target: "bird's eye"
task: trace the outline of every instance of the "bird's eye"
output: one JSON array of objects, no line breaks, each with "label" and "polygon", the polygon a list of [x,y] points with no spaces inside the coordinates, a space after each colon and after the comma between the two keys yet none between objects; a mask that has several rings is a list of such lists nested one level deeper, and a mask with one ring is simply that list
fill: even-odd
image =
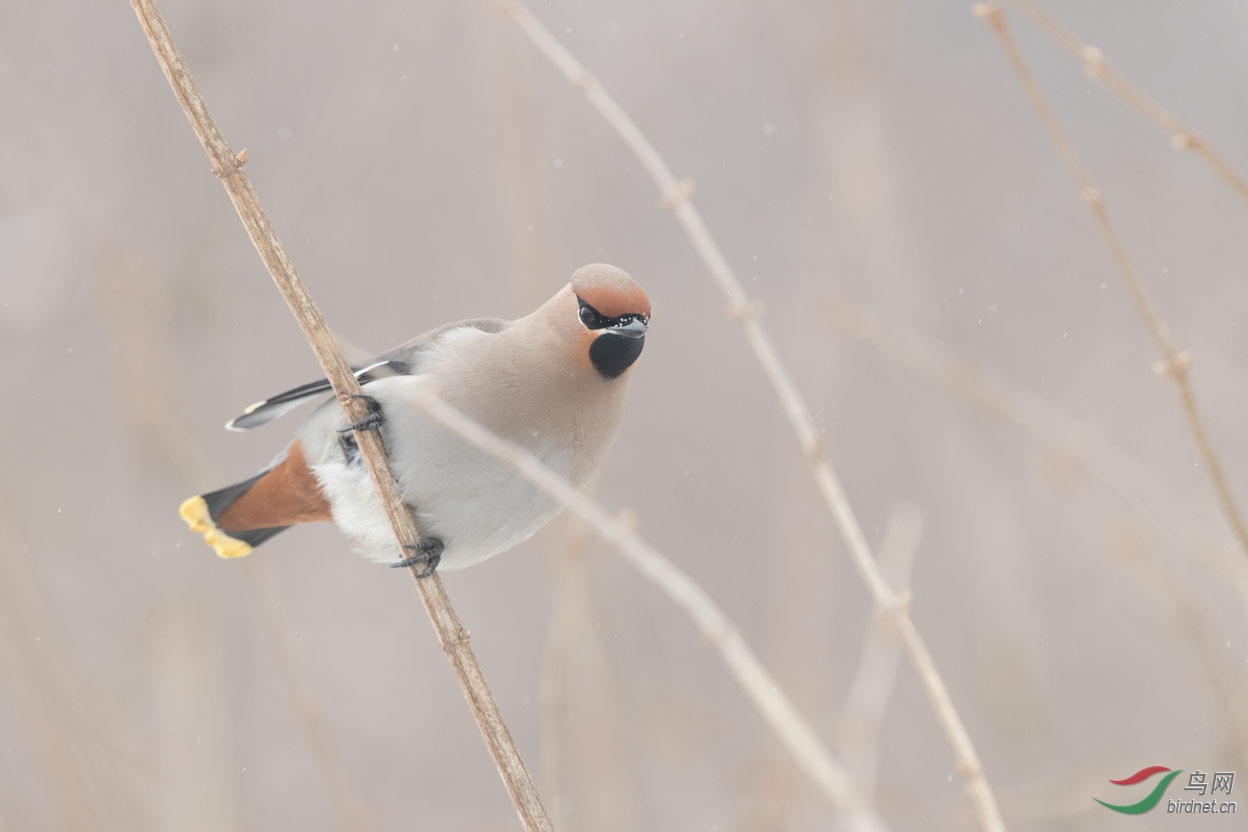
[{"label": "bird's eye", "polygon": [[586,305],[581,305],[579,312],[579,317],[583,324],[588,327],[592,326],[598,316],[596,312],[590,307]]}]

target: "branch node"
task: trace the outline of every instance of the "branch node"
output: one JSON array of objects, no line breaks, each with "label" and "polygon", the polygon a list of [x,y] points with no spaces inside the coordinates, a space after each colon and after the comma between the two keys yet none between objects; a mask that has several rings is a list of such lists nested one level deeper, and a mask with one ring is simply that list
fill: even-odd
[{"label": "branch node", "polygon": [[743,303],[734,303],[730,305],[727,311],[728,316],[736,320],[743,322],[753,320],[757,320],[762,315],[763,309],[763,304],[761,300],[748,300]]},{"label": "branch node", "polygon": [[694,180],[686,178],[679,181],[663,195],[660,203],[662,208],[673,212],[677,210],[687,202],[695,190]]},{"label": "branch node", "polygon": [[1002,10],[997,4],[989,3],[975,3],[971,8],[973,15],[984,20],[995,29],[1000,30],[1004,28],[1004,19]]},{"label": "branch node", "polygon": [[824,450],[824,443],[820,437],[815,436],[805,443],[803,449],[810,460],[817,461],[822,458]]},{"label": "branch node", "polygon": [[895,593],[889,598],[881,602],[877,608],[877,616],[880,620],[895,624],[900,617],[907,614],[912,601],[913,595],[912,591],[907,590],[900,593]]},{"label": "branch node", "polygon": [[718,649],[722,646],[727,634],[727,627],[720,625],[713,628],[709,627],[703,629],[700,634],[700,639],[702,646],[713,649]]},{"label": "branch node", "polygon": [[248,159],[248,150],[244,148],[236,154],[232,154],[229,162],[223,167],[219,166],[214,163],[213,170],[213,174],[219,178],[223,179],[243,169]]},{"label": "branch node", "polygon": [[1178,353],[1170,360],[1154,362],[1152,369],[1154,373],[1160,376],[1169,376],[1176,379],[1180,379],[1186,377],[1193,360],[1192,354],[1185,350]]},{"label": "branch node", "polygon": [[1098,189],[1089,186],[1082,189],[1079,195],[1081,200],[1090,205],[1095,206],[1102,204],[1102,198]]},{"label": "branch node", "polygon": [[1105,69],[1104,58],[1103,54],[1097,47],[1090,45],[1086,45],[1081,51],[1080,55],[1083,59],[1085,72],[1089,77],[1098,78]]},{"label": "branch node", "polygon": [[630,507],[624,507],[619,510],[615,518],[615,522],[623,532],[630,535],[634,533],[638,527],[639,523],[639,515],[637,511]]},{"label": "branch node", "polygon": [[584,93],[588,93],[595,82],[594,76],[582,68],[581,70],[569,79],[572,85]]},{"label": "branch node", "polygon": [[1191,131],[1175,133],[1172,137],[1172,144],[1175,149],[1182,150],[1187,150],[1197,152],[1205,149],[1204,141],[1199,136]]}]

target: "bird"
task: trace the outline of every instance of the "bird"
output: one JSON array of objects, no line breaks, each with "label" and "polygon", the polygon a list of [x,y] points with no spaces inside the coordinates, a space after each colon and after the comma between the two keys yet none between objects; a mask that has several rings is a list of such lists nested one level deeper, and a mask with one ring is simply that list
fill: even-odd
[{"label": "bird", "polygon": [[[420,566],[419,576],[476,565],[521,543],[550,521],[563,507],[503,462],[472,446],[428,415],[416,400],[430,385],[443,400],[498,436],[520,445],[579,488],[598,467],[620,427],[632,372],[644,346],[652,309],[647,294],[625,270],[598,262],[576,269],[569,282],[532,313],[513,321],[481,317],[441,326],[353,368],[369,412],[351,423],[334,396],[322,402],[273,461],[256,475],[224,488],[185,500],[179,515],[221,558],[238,558],[294,524],[333,520],[367,559],[399,567]],[[414,553],[395,561],[396,540],[351,431],[358,429],[379,430],[402,498],[414,512],[423,539],[403,546]],[[256,428],[332,390],[323,378],[253,404],[225,425],[230,431]]]}]

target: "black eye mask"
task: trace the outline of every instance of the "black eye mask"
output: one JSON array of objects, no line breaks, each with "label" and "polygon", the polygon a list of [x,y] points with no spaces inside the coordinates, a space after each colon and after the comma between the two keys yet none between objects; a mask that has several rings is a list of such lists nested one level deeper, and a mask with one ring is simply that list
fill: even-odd
[{"label": "black eye mask", "polygon": [[634,320],[640,319],[644,323],[649,321],[646,316],[635,314],[628,314],[613,318],[604,316],[578,296],[579,311],[578,315],[582,323],[590,330],[596,330],[616,326],[625,325]]},{"label": "black eye mask", "polygon": [[[630,335],[606,333],[595,338],[589,349],[589,358],[601,377],[608,380],[618,378],[638,359],[644,346],[644,329],[640,334]],[[578,317],[590,331],[625,326],[639,319],[643,324],[649,322],[646,315],[628,314],[613,318],[605,317],[578,296],[579,308]]]}]

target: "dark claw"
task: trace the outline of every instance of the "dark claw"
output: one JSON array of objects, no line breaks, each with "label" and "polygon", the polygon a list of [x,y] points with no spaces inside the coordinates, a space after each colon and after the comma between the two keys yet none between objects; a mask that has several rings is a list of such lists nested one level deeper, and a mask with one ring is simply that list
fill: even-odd
[{"label": "dark claw", "polygon": [[437,538],[425,538],[414,544],[404,544],[402,548],[418,550],[419,554],[405,558],[391,565],[392,568],[407,568],[418,565],[424,564],[425,568],[415,576],[420,580],[432,575],[440,563],[444,547],[443,542]]},{"label": "dark claw", "polygon": [[348,434],[357,430],[376,430],[384,423],[385,419],[381,404],[372,396],[365,394],[356,394],[351,397],[364,401],[368,411],[366,415],[360,419],[349,423],[346,427],[337,431],[341,434]]}]

